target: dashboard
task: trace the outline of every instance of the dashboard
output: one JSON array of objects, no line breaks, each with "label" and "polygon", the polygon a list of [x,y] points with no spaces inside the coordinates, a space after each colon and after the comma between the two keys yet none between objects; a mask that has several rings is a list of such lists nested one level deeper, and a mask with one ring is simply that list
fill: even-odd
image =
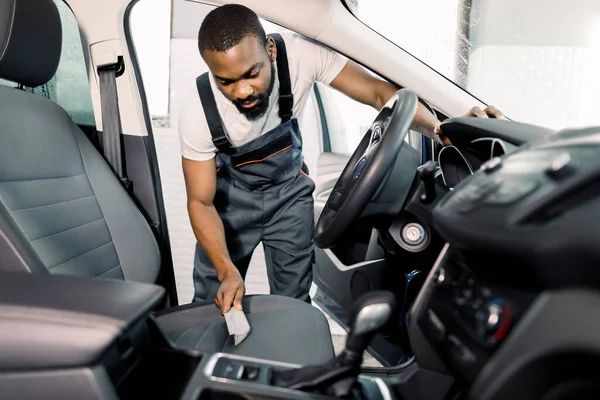
[{"label": "dashboard", "polygon": [[[538,399],[599,398],[600,323],[590,307],[600,307],[600,249],[597,245],[600,229],[600,129],[569,130],[556,133],[519,126],[530,133],[527,142],[519,133],[511,138],[503,121],[451,121],[455,136],[450,138],[455,145],[441,151],[438,162],[445,183],[450,191],[436,203],[432,213],[433,227],[443,238],[446,243],[415,302],[410,314],[409,332],[419,366],[455,377],[459,389],[473,399]],[[476,130],[482,139],[468,138]]]}]

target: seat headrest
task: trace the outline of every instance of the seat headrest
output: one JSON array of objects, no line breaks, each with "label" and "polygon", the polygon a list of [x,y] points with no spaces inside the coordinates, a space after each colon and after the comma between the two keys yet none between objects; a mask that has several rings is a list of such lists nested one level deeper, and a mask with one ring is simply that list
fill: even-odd
[{"label": "seat headrest", "polygon": [[54,76],[60,60],[62,41],[62,28],[60,16],[57,8],[52,0],[0,0],[0,78],[16,82],[29,87],[35,87],[46,83]]}]

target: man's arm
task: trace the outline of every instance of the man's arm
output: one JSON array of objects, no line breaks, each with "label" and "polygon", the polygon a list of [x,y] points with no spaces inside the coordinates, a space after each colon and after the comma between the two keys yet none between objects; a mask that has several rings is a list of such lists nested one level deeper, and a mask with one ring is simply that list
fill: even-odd
[{"label": "man's arm", "polygon": [[213,204],[216,191],[216,163],[215,158],[205,161],[193,161],[182,157],[182,162],[187,194],[187,205],[191,223],[195,236],[211,261],[217,272],[218,279],[222,284],[215,300],[216,305],[225,313],[229,310],[233,301],[235,307],[241,310],[241,300],[245,292],[244,284],[239,272],[230,259],[226,244],[223,223]]},{"label": "man's arm", "polygon": [[[350,59],[345,66],[331,83],[330,86],[340,91],[358,102],[371,106],[377,110],[381,109],[399,88],[370,74],[359,65]],[[428,111],[420,102],[411,128],[435,140],[438,140],[434,132],[435,126],[440,123],[435,116]]]},{"label": "man's arm", "polygon": [[[372,106],[377,110],[381,109],[399,88],[370,74],[359,65],[351,60],[349,60],[340,72],[332,81],[330,86],[340,91],[355,100],[364,104]],[[439,132],[439,121],[423,104],[419,103],[411,128],[412,129],[444,144],[450,144]],[[497,118],[503,118],[502,114],[496,109],[490,106],[482,110],[477,107],[472,108],[465,116],[471,116],[487,118],[489,116]]]}]

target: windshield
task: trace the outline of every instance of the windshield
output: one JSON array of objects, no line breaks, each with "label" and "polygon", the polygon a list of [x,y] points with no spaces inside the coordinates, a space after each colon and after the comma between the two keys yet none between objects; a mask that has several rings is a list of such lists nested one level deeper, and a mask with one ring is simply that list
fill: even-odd
[{"label": "windshield", "polygon": [[512,119],[554,128],[600,125],[600,110],[598,99],[600,92],[600,0],[392,0],[345,0],[348,7],[362,22],[486,103],[496,106]]}]

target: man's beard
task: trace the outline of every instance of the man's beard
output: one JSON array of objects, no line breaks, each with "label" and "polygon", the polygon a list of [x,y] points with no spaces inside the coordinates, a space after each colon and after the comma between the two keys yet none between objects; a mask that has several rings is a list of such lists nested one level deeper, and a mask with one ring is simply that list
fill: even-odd
[{"label": "man's beard", "polygon": [[[273,64],[271,64],[271,77],[268,89],[265,93],[260,94],[256,95],[252,95],[242,100],[238,99],[232,101],[240,113],[244,115],[249,121],[254,121],[260,118],[265,115],[268,109],[269,105],[269,99],[273,89],[275,80],[275,75],[274,71]],[[257,104],[251,108],[246,108],[242,107],[242,104],[247,103],[251,103],[258,100]]]}]

